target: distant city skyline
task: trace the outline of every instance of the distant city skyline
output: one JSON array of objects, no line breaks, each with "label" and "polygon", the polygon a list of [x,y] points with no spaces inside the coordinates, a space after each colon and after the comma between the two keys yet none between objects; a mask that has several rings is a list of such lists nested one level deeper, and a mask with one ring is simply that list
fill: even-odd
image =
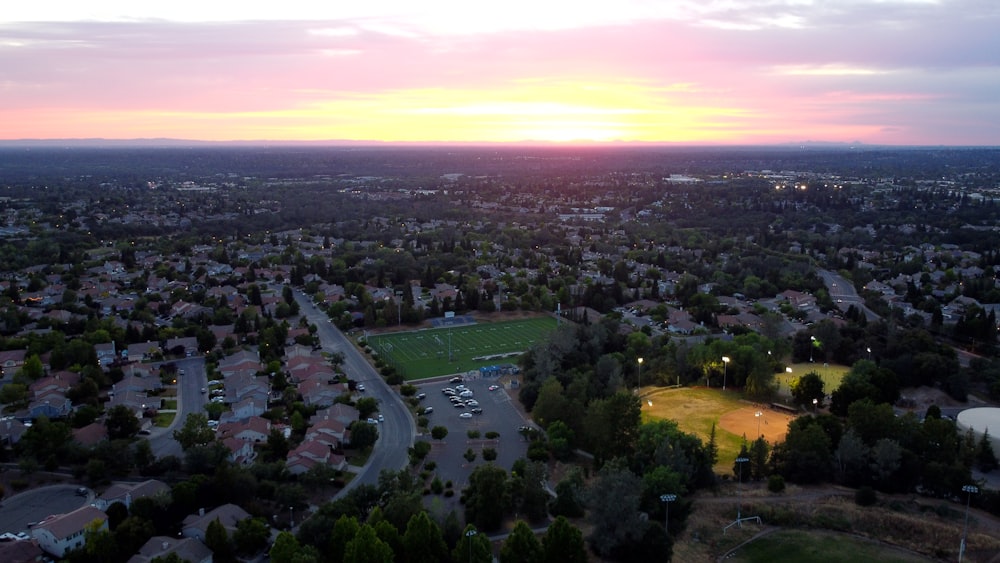
[{"label": "distant city skyline", "polygon": [[169,138],[211,141],[319,141],[471,143],[558,142],[628,142],[694,144],[767,144],[811,141],[897,145],[1000,145],[1000,5],[980,0],[622,0],[612,3],[513,0],[490,4],[455,1],[341,3],[175,2],[152,6],[118,0],[71,3],[43,1],[5,6],[0,15],[0,140]]}]

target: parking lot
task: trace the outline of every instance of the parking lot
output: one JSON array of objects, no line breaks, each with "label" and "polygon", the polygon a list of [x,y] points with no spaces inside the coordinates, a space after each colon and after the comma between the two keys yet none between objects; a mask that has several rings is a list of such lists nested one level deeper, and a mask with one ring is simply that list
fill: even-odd
[{"label": "parking lot", "polygon": [[[473,414],[471,418],[461,418],[460,414],[470,412],[471,408],[456,408],[442,390],[449,387],[455,389],[457,384],[444,379],[418,385],[419,391],[426,393],[426,398],[421,402],[424,407],[433,407],[433,413],[426,415],[429,419],[428,434],[416,438],[431,442],[434,448],[427,459],[437,462],[436,472],[443,481],[452,480],[457,490],[467,484],[468,476],[475,467],[484,463],[481,454],[482,448],[493,448],[497,450],[498,456],[494,463],[509,471],[514,461],[526,455],[527,443],[517,431],[525,422],[520,413],[514,406],[510,392],[501,387],[493,391],[488,388],[497,382],[493,379],[477,379],[467,380],[463,383],[471,392],[482,410],[482,414]],[[448,436],[439,444],[429,434],[429,430],[435,426],[445,426],[448,430]],[[470,448],[478,455],[471,465],[462,455]],[[485,440],[485,434],[491,431],[499,432],[500,436],[498,440]],[[468,430],[478,430],[481,438],[474,440],[468,439]]]}]

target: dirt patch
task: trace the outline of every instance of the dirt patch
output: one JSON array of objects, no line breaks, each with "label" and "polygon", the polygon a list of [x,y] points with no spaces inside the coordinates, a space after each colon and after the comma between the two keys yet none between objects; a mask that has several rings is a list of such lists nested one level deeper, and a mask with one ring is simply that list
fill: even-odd
[{"label": "dirt patch", "polygon": [[[783,441],[787,432],[788,424],[796,416],[765,407],[748,406],[723,414],[719,420],[719,427],[738,436],[743,436],[752,441],[757,434],[764,436],[765,440],[772,444]],[[760,412],[760,417],[755,415]]]}]

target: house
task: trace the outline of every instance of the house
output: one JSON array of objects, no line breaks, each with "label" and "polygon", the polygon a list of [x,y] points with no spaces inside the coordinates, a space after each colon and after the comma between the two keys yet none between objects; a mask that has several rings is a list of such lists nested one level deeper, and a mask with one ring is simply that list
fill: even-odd
[{"label": "house", "polygon": [[359,420],[360,412],[355,407],[341,403],[336,403],[327,408],[318,410],[310,419],[310,424],[317,424],[320,420],[329,419],[335,420],[347,427],[355,421]]},{"label": "house", "polygon": [[79,444],[86,447],[94,446],[102,440],[106,439],[108,434],[106,426],[100,422],[94,422],[83,427],[72,430],[73,439]]},{"label": "house", "polygon": [[271,428],[271,422],[268,420],[259,416],[250,416],[243,420],[220,424],[218,430],[218,434],[222,437],[226,438],[231,437],[244,441],[252,443],[257,443],[266,442],[269,436]]},{"label": "house", "polygon": [[251,517],[248,513],[240,507],[234,504],[224,504],[206,513],[202,508],[198,513],[185,517],[182,523],[181,536],[189,538],[195,538],[201,541],[205,541],[205,535],[209,524],[218,519],[230,536],[234,533],[238,522]]},{"label": "house", "polygon": [[213,553],[203,542],[195,538],[174,538],[166,536],[153,536],[139,550],[137,554],[133,555],[127,563],[150,563],[155,559],[164,560],[173,554],[177,556],[179,560],[191,563],[213,563]]},{"label": "house", "polygon": [[234,437],[226,437],[220,441],[230,452],[228,459],[235,464],[240,465],[248,465],[252,463],[256,457],[256,453],[253,447],[253,443],[248,441],[241,440]]},{"label": "house", "polygon": [[86,540],[85,533],[88,527],[95,527],[102,531],[109,531],[107,514],[94,506],[87,505],[68,513],[51,516],[35,526],[30,533],[43,550],[61,559],[69,551],[83,546]]},{"label": "house", "polygon": [[315,466],[322,464],[328,465],[335,469],[343,469],[346,465],[345,457],[333,453],[330,447],[318,441],[305,441],[296,448],[288,453],[286,460],[286,466],[289,472],[296,476],[305,473]]},{"label": "house", "polygon": [[325,380],[313,378],[300,383],[297,388],[303,398],[303,402],[308,406],[319,405],[328,405],[333,404],[338,397],[347,392],[347,385],[342,383],[330,384]]},{"label": "house", "polygon": [[227,378],[237,373],[242,372],[256,373],[264,369],[264,365],[260,362],[259,355],[256,351],[251,351],[243,350],[232,355],[225,357],[219,362],[218,371],[223,377]]},{"label": "house", "polygon": [[0,421],[0,444],[13,445],[17,443],[28,427],[18,419],[12,416],[5,416]]},{"label": "house", "polygon": [[305,434],[304,441],[317,441],[335,450],[339,450],[344,442],[347,441],[348,432],[347,426],[336,420],[330,419],[324,419],[316,423],[309,428]]},{"label": "house", "polygon": [[0,561],[7,563],[36,563],[44,561],[48,559],[37,543],[33,541],[7,541],[5,542],[0,542]]},{"label": "house", "polygon": [[113,363],[117,358],[117,354],[114,341],[111,342],[95,344],[94,348],[98,361],[99,365],[103,368],[107,367]]},{"label": "house", "polygon": [[170,354],[181,355],[188,357],[195,356],[198,352],[198,343],[196,337],[183,337],[179,338],[172,338],[167,340],[164,347],[165,351]]},{"label": "house", "polygon": [[144,343],[135,343],[128,346],[126,351],[126,355],[129,360],[136,361],[143,361],[152,359],[156,354],[162,354],[159,343],[157,342],[146,342]]},{"label": "house", "polygon": [[23,366],[27,352],[26,348],[25,349],[13,350],[0,351],[0,368],[5,376],[12,375],[18,371],[21,366]]},{"label": "house", "polygon": [[110,505],[119,502],[130,508],[133,500],[140,498],[149,498],[161,496],[165,497],[170,494],[170,486],[161,481],[152,479],[136,483],[119,483],[111,486],[93,502],[93,506],[106,511]]}]

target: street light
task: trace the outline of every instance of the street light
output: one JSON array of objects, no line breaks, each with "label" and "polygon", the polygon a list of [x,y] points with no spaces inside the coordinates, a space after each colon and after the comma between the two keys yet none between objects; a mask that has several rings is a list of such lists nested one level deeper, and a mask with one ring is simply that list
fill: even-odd
[{"label": "street light", "polygon": [[814,414],[818,413],[817,412],[818,398],[813,398],[812,402],[814,407]]},{"label": "street light", "polygon": [[466,531],[465,535],[468,539],[469,551],[469,562],[471,563],[472,559],[472,538],[478,533],[475,529],[471,529]]},{"label": "street light", "polygon": [[294,528],[294,507],[290,506],[289,508],[290,512],[290,530]]},{"label": "street light", "polygon": [[763,417],[763,412],[759,410],[757,411],[756,411],[754,416],[757,418],[757,438],[760,438],[761,435],[760,430],[760,422],[762,415]]},{"label": "street light", "polygon": [[669,503],[677,500],[677,496],[674,494],[661,494],[660,499],[665,505],[665,532],[669,533]]},{"label": "street light", "polygon": [[816,340],[815,336],[810,336],[811,341],[810,350],[810,363],[814,362],[813,361],[813,349],[815,348],[815,344]]},{"label": "street light", "polygon": [[962,487],[962,491],[967,493],[967,503],[965,513],[965,521],[960,545],[960,549],[958,559],[959,563],[961,563],[966,546],[966,540],[968,520],[968,513],[971,500],[971,494],[980,492],[979,491],[978,487],[973,485],[966,485]]},{"label": "street light", "polygon": [[722,389],[725,390],[726,388],[726,380],[728,363],[730,362],[730,358],[727,356],[722,356],[722,360],[724,363],[724,380]]},{"label": "street light", "polygon": [[636,393],[638,396],[641,386],[641,367],[644,359],[640,356],[637,360],[638,365],[638,369],[637,386]]}]

